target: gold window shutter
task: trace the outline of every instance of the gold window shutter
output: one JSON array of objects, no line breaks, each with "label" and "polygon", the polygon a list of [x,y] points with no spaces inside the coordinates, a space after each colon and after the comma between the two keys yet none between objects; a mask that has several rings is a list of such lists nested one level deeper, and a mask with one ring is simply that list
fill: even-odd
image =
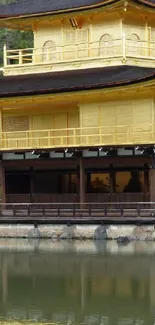
[{"label": "gold window shutter", "polygon": [[3,131],[6,132],[12,132],[25,131],[29,130],[29,117],[27,116],[12,116],[4,115],[3,118]]},{"label": "gold window shutter", "polygon": [[74,59],[75,57],[75,51],[76,35],[75,30],[65,30],[64,33],[64,59]]},{"label": "gold window shutter", "polygon": [[77,30],[77,36],[78,52],[78,57],[87,57],[88,55],[88,29],[81,29]]},{"label": "gold window shutter", "polygon": [[[29,117],[27,116],[14,116],[4,115],[3,118],[2,123],[3,121],[3,132],[5,132],[4,139],[4,145],[7,146],[8,149],[15,149],[13,148],[19,149],[23,149],[27,148],[28,140],[27,136],[27,132],[25,132],[29,130]],[[23,131],[20,133],[18,132]]]}]

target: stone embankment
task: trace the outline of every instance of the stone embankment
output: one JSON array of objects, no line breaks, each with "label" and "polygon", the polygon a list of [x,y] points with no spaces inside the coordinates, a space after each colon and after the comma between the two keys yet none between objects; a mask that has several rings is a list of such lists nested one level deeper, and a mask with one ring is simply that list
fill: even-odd
[{"label": "stone embankment", "polygon": [[60,225],[38,225],[37,228],[32,225],[24,225],[18,224],[16,225],[0,225],[0,238],[42,238],[56,240],[69,240],[67,239],[74,240],[72,239],[79,240],[85,240],[89,239],[94,240],[112,240],[114,239],[118,241],[118,243],[127,243],[133,240],[142,240],[155,241],[155,229],[153,225],[149,226],[122,225],[111,225],[107,226],[101,225],[74,225],[70,226]]}]

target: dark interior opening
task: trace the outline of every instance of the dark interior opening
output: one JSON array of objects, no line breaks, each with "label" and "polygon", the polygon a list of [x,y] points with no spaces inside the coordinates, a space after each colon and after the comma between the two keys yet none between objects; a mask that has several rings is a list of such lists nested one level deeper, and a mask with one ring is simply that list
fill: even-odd
[{"label": "dark interior opening", "polygon": [[30,192],[30,175],[28,174],[21,174],[15,173],[13,174],[6,174],[6,190],[6,194],[29,194]]},{"label": "dark interior opening", "polygon": [[[77,170],[73,171],[61,170],[62,171],[47,170],[43,171],[43,170],[30,170],[26,171],[6,171],[6,194],[57,194],[74,193],[78,193],[79,189],[79,176]],[[109,171],[111,170],[103,171],[89,171],[85,170],[85,189],[86,193],[142,193],[144,190],[144,171]]]}]

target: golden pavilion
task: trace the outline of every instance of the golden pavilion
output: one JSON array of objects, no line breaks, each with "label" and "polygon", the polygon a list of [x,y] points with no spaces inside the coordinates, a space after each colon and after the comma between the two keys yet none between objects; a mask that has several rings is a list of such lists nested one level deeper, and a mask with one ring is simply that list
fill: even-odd
[{"label": "golden pavilion", "polygon": [[155,0],[58,0],[17,0],[16,2],[0,6],[0,27],[33,32],[33,47],[22,49],[9,49],[4,43],[4,64],[1,72],[0,83],[0,150],[1,160],[0,175],[1,201],[10,203],[73,202],[155,202]]}]

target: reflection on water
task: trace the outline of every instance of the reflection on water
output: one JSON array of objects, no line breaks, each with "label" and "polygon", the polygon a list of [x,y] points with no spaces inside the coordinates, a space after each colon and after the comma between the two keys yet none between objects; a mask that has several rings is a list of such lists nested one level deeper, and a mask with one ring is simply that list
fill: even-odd
[{"label": "reflection on water", "polygon": [[1,320],[10,320],[21,321],[28,320],[40,322],[49,322],[59,324],[120,325],[155,325],[155,259],[154,255],[155,249],[155,243],[132,243],[127,246],[119,248],[116,242],[76,242],[63,243],[39,241],[27,242],[23,240],[0,240],[0,312]]}]

